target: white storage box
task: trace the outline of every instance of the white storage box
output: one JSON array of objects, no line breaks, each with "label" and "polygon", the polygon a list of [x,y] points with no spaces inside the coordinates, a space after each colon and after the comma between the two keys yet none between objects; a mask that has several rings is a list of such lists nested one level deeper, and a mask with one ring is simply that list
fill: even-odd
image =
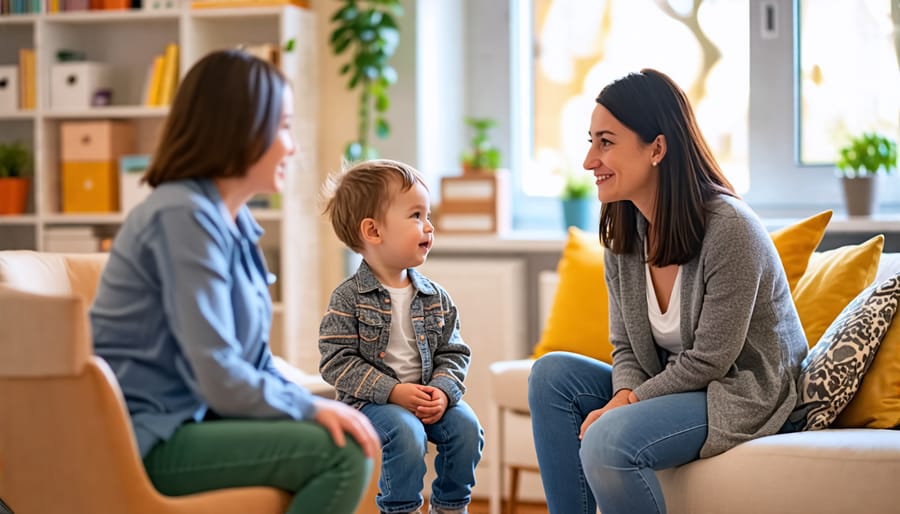
[{"label": "white storage box", "polygon": [[149,165],[149,155],[127,155],[120,158],[120,208],[121,212],[126,213],[146,198],[153,189],[146,183],[141,183],[141,179]]},{"label": "white storage box", "polygon": [[100,251],[100,240],[91,227],[53,227],[47,229],[44,234],[44,246],[43,251],[49,252],[70,253],[88,253]]},{"label": "white storage box", "polygon": [[92,62],[66,62],[55,64],[51,67],[50,88],[50,104],[52,109],[83,109],[91,107],[94,96],[99,92],[105,91],[112,96],[111,75],[111,69],[107,64]]},{"label": "white storage box", "polygon": [[10,112],[17,111],[19,106],[18,70],[16,66],[0,66],[0,112]]}]

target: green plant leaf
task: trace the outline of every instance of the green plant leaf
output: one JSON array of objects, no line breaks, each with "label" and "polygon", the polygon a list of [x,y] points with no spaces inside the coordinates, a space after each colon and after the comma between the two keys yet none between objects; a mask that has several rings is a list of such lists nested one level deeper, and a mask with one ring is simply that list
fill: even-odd
[{"label": "green plant leaf", "polygon": [[390,101],[388,96],[384,93],[380,93],[375,95],[375,108],[377,112],[382,113],[386,112],[390,106]]},{"label": "green plant leaf", "polygon": [[283,49],[286,52],[292,52],[295,48],[296,42],[295,38],[291,38],[285,42]]},{"label": "green plant leaf", "polygon": [[347,88],[352,91],[359,91],[358,121],[354,141],[359,147],[348,145],[346,154],[355,158],[365,158],[370,152],[367,142],[371,133],[379,137],[388,137],[391,129],[384,116],[391,104],[388,93],[388,87],[397,82],[397,72],[389,63],[398,48],[400,37],[396,18],[404,13],[399,0],[337,0],[340,5],[331,18],[334,29],[329,38],[334,55],[348,55],[339,68],[340,74],[347,77]]},{"label": "green plant leaf", "polygon": [[844,176],[861,176],[874,175],[881,169],[886,173],[893,173],[897,166],[897,143],[883,135],[873,132],[865,132],[850,139],[847,144],[839,149],[835,165]]},{"label": "green plant leaf", "polygon": [[390,133],[390,126],[386,119],[380,117],[375,120],[375,130],[376,136],[382,139],[389,137]]}]

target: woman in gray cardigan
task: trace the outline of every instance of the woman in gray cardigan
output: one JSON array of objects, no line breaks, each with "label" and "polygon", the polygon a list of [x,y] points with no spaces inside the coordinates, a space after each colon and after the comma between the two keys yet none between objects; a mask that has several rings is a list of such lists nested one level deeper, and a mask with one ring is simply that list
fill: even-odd
[{"label": "woman in gray cardigan", "polygon": [[610,83],[600,93],[590,121],[590,146],[583,167],[593,172],[602,206],[599,235],[604,247],[613,365],[570,353],[549,353],[534,364],[529,381],[529,397],[537,454],[551,514],[593,514],[598,505],[604,514],[666,512],[665,501],[654,471],[713,456],[753,438],[793,429],[786,421],[796,402],[796,377],[808,347],[778,254],[758,217],[740,200],[718,166],[699,129],[685,94],[667,75],[646,68]]}]

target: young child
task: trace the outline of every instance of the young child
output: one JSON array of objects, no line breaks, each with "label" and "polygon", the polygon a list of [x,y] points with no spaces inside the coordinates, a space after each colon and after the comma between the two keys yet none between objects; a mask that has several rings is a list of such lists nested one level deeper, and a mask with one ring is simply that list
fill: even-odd
[{"label": "young child", "polygon": [[483,431],[473,410],[461,398],[465,391],[464,380],[470,363],[470,349],[460,337],[457,309],[446,291],[413,269],[424,263],[434,240],[428,189],[419,171],[398,161],[376,160],[359,163],[331,178],[326,186],[326,212],[340,241],[364,257],[357,271],[334,290],[320,328],[319,347],[321,354],[320,371],[324,379],[337,389],[338,399],[360,409],[373,422],[382,442],[382,467],[376,504],[382,513],[421,513],[426,439],[437,446],[435,464],[437,479],[433,482],[429,513],[466,513],[483,445]]}]

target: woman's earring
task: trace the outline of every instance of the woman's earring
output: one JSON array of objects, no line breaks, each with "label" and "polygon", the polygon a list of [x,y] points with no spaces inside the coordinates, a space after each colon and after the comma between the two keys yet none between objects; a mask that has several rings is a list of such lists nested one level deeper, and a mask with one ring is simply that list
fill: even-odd
[{"label": "woman's earring", "polygon": [[651,164],[654,167],[656,167],[658,163],[657,161],[652,161]]}]

